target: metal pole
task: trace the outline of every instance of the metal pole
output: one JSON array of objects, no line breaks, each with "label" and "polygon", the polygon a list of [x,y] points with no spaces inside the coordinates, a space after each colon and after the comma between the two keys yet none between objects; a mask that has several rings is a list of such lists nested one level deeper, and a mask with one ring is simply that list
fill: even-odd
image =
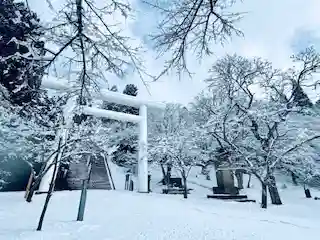
[{"label": "metal pole", "polygon": [[92,157],[88,156],[88,163],[87,161],[88,170],[85,178],[82,183],[82,188],[79,205],[77,219],[77,221],[83,221],[85,209],[86,202],[87,196],[87,190],[88,184],[90,180],[92,167],[91,158]]},{"label": "metal pole", "polygon": [[141,105],[139,111],[139,115],[141,116],[141,120],[139,124],[140,131],[139,136],[139,140],[138,171],[138,180],[139,178],[138,191],[141,193],[148,193],[148,169],[147,148],[147,109],[146,105]]},{"label": "metal pole", "polygon": [[88,180],[86,179],[82,181],[82,188],[80,200],[79,206],[78,210],[77,221],[83,221],[85,209],[86,200],[87,196],[87,188]]},{"label": "metal pole", "polygon": [[148,192],[151,192],[151,176],[149,173],[148,178]]}]

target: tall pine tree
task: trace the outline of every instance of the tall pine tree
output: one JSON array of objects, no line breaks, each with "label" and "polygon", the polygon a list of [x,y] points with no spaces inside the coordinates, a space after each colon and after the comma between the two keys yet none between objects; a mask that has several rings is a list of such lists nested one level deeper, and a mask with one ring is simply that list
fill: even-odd
[{"label": "tall pine tree", "polygon": [[40,40],[43,33],[37,15],[29,10],[22,2],[18,2],[11,0],[1,0],[0,3],[0,84],[4,86],[8,91],[10,95],[10,102],[16,105],[22,106],[36,98],[41,82],[41,77],[43,73],[39,56],[44,54],[43,48],[45,43]]},{"label": "tall pine tree", "polygon": [[312,107],[312,103],[309,98],[307,94],[304,91],[301,86],[296,83],[295,82],[293,86],[295,89],[293,93],[293,101],[297,106],[302,107]]}]

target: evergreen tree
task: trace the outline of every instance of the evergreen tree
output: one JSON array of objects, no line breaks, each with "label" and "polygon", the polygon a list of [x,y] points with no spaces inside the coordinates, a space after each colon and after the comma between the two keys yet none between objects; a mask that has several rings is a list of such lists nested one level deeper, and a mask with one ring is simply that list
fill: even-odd
[{"label": "evergreen tree", "polygon": [[[134,97],[138,95],[138,88],[133,84],[128,84],[127,86],[126,84],[124,91],[123,89],[123,94],[129,95],[130,96],[134,96]],[[139,110],[137,108],[126,106],[122,106],[120,111],[125,113],[137,115],[139,114]]]},{"label": "evergreen tree", "polygon": [[126,84],[124,91],[123,89],[123,94],[129,95],[132,96],[137,96],[138,94],[138,88],[133,84],[128,84],[127,86]]},{"label": "evergreen tree", "polygon": [[[121,112],[125,113],[138,115],[139,114],[139,110],[135,108],[113,103],[110,103],[106,101],[104,101],[102,105],[102,108],[108,110],[114,111]],[[134,96],[134,97],[138,95],[138,88],[133,84],[130,84],[126,85],[122,93],[130,96]],[[110,91],[114,92],[118,92],[118,89],[115,85],[111,87]],[[111,120],[106,120],[109,121]]]},{"label": "evergreen tree", "polygon": [[[30,173],[30,169],[22,170],[26,161],[32,169],[34,161],[38,161],[38,156],[48,151],[48,147],[40,148],[43,144],[52,144],[56,134],[55,132],[57,123],[60,119],[61,113],[60,105],[60,100],[50,99],[45,92],[40,92],[39,89],[44,70],[41,57],[45,55],[44,46],[44,42],[40,40],[44,33],[37,15],[28,8],[24,3],[12,0],[0,0],[0,109],[2,114],[7,111],[7,115],[2,115],[3,119],[0,129],[8,130],[6,134],[0,134],[0,144],[4,150],[0,151],[3,157],[0,161],[11,156],[10,160],[15,161],[11,166],[15,167],[9,171],[11,179],[15,179],[20,178],[13,173],[20,169],[27,177]],[[9,125],[5,129],[5,122],[11,120],[20,121],[16,126]],[[10,167],[10,163],[4,162],[6,168]],[[17,131],[17,126],[24,129]]]},{"label": "evergreen tree", "polygon": [[[137,144],[137,140],[136,125],[132,123],[121,123],[121,127],[120,131],[124,132],[123,136],[120,140],[117,146],[118,147],[113,156],[113,160],[117,165],[121,166],[125,166],[127,167],[131,165],[136,162]],[[139,114],[139,109],[133,107],[117,104],[105,102],[101,105],[103,109],[137,115]],[[123,94],[133,96],[138,96],[138,88],[133,84],[129,84],[124,87]],[[106,123],[117,122],[116,120],[104,119],[103,122]],[[117,92],[118,90],[116,86],[114,86],[109,90],[112,91]]]},{"label": "evergreen tree", "polygon": [[297,106],[304,107],[310,107],[312,106],[312,102],[310,100],[308,96],[304,91],[300,85],[297,85],[295,82],[294,87],[295,89],[293,93],[293,101]]},{"label": "evergreen tree", "polygon": [[[120,106],[118,104],[112,103],[105,101],[103,101],[102,106],[103,109],[108,110],[120,112]],[[118,89],[116,85],[113,85],[109,90],[113,92],[118,92]],[[116,120],[104,119],[103,118],[103,122],[111,122]]]},{"label": "evergreen tree", "polygon": [[38,88],[40,87],[43,70],[41,66],[41,62],[37,57],[44,54],[43,47],[45,43],[39,40],[43,34],[36,14],[32,12],[21,2],[15,2],[12,0],[1,0],[0,5],[0,82],[8,91],[10,95],[10,102],[14,104],[22,106],[36,98]]}]

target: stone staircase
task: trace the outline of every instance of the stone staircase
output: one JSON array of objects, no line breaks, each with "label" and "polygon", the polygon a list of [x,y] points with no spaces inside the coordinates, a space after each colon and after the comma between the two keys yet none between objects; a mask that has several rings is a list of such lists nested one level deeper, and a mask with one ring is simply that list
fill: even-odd
[{"label": "stone staircase", "polygon": [[[108,171],[105,165],[103,157],[98,157],[93,159],[92,160],[92,164],[90,180],[88,185],[88,189],[99,189],[112,190],[111,182],[110,181]],[[74,163],[70,163],[69,171],[67,181],[68,181],[68,185],[70,188],[70,190],[81,190],[82,186],[82,180],[86,178],[87,167],[86,162],[87,161],[79,161],[81,162]]]},{"label": "stone staircase", "polygon": [[97,158],[92,161],[92,166],[91,175],[88,187],[88,189],[103,189],[110,190],[112,189],[108,173],[107,169],[104,162],[104,160],[101,156],[101,158]]}]

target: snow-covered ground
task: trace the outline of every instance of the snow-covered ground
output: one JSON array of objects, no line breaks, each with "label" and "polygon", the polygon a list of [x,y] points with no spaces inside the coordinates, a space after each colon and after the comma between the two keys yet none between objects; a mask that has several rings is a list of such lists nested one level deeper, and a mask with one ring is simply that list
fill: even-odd
[{"label": "snow-covered ground", "polygon": [[[152,184],[155,191],[149,194],[141,194],[134,192],[123,191],[124,178],[121,183],[121,169],[112,168],[120,174],[114,176],[118,191],[89,190],[84,222],[76,222],[76,220],[80,191],[67,191],[54,193],[47,212],[43,227],[43,231],[39,232],[35,231],[45,197],[43,194],[35,196],[33,202],[29,204],[24,201],[22,192],[0,193],[0,239],[47,240],[121,240],[146,239],[151,240],[155,239],[186,240],[190,239],[229,240],[259,240],[266,239],[275,240],[318,239],[320,222],[320,202],[312,199],[305,199],[301,188],[290,186],[284,189],[280,189],[284,206],[270,206],[267,210],[259,209],[260,186],[254,184],[253,188],[245,190],[251,198],[258,200],[258,203],[246,203],[228,202],[219,200],[207,199],[205,195],[210,192],[205,186],[211,187],[211,183],[195,172],[191,172],[189,185],[193,190],[189,199],[185,199],[180,195],[164,195],[157,193],[162,187],[156,185],[158,178],[154,170]],[[320,196],[319,192],[311,192]]]}]

